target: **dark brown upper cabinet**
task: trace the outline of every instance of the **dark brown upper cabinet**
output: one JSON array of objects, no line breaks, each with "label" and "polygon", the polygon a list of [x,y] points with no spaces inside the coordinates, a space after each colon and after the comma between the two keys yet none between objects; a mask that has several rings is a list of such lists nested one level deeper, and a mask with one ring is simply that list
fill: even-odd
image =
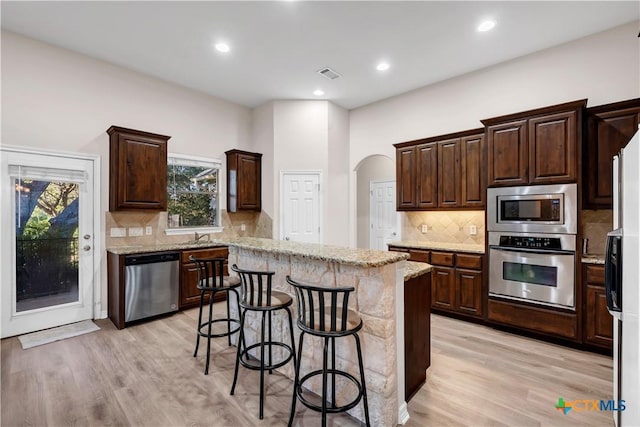
[{"label": "dark brown upper cabinet", "polygon": [[167,142],[171,137],[116,126],[112,126],[107,130],[110,140],[110,172],[109,211],[146,209],[153,210],[166,210],[167,206]]},{"label": "dark brown upper cabinet", "polygon": [[586,126],[587,134],[584,161],[584,193],[583,206],[588,209],[612,209],[613,174],[612,165],[612,159],[626,144],[632,137],[638,129],[640,121],[640,98],[590,108],[586,109]]},{"label": "dark brown upper cabinet", "polygon": [[396,150],[397,210],[420,210],[473,208],[482,209],[484,205],[485,182],[483,168],[485,156],[483,128],[468,131],[395,144]]},{"label": "dark brown upper cabinet", "polygon": [[261,211],[261,162],[262,154],[238,150],[231,150],[226,152],[227,164],[227,212],[248,211]]},{"label": "dark brown upper cabinet", "polygon": [[586,105],[586,100],[571,102],[490,119],[482,120],[486,130],[488,150],[488,186],[502,186],[563,183],[577,182],[578,174],[578,159],[580,155],[580,143],[582,135],[582,113]]}]

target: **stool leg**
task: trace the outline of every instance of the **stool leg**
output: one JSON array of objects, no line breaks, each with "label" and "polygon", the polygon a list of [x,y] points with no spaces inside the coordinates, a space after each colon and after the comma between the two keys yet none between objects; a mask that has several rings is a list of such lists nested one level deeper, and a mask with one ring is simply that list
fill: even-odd
[{"label": "stool leg", "polygon": [[335,337],[331,337],[332,351],[332,407],[336,407],[336,395],[335,386],[336,382],[335,365]]},{"label": "stool leg", "polygon": [[357,333],[353,334],[356,341],[358,357],[359,366],[361,379],[363,399],[364,401],[364,406],[366,426],[369,427],[370,425],[366,387],[364,371],[362,355],[360,341],[359,337]]},{"label": "stool leg", "polygon": [[[297,358],[297,362],[294,361],[294,366],[295,374],[293,388],[293,392],[291,410],[289,422],[287,427],[292,427],[295,411],[297,400],[298,392],[299,384],[298,386],[299,377],[301,362],[301,358],[303,347],[304,336],[305,332],[301,330],[299,337],[299,345]],[[292,344],[293,342],[293,331],[292,333]],[[290,326],[291,324],[291,317],[290,319]]]},{"label": "stool leg", "polygon": [[[272,311],[269,311],[268,321],[268,325],[269,345],[269,366],[273,365],[272,364],[272,315]],[[269,369],[269,374],[272,374],[272,369]]]},{"label": "stool leg", "polygon": [[244,340],[244,332],[245,312],[238,306],[240,317],[240,325],[238,341],[237,346],[237,351],[236,360],[235,364],[234,377],[231,390],[230,395],[234,394],[236,384],[238,375],[239,362],[241,355],[241,350],[242,344]]},{"label": "stool leg", "polygon": [[263,414],[264,392],[264,377],[265,355],[264,347],[265,343],[265,327],[266,313],[264,310],[262,314],[261,331],[261,343],[260,350],[261,348],[260,363],[260,402],[259,415],[259,419],[263,419]]},{"label": "stool leg", "polygon": [[328,362],[327,359],[328,353],[328,349],[329,337],[324,337],[323,360],[322,385],[322,427],[326,427],[327,401],[326,403],[327,395],[327,366]]},{"label": "stool leg", "polygon": [[197,338],[195,350],[193,356],[194,357],[196,357],[198,351],[200,339],[200,330],[202,323],[202,314],[203,306],[204,294],[204,290],[201,290],[200,295],[199,314],[198,318],[197,331]]},{"label": "stool leg", "polygon": [[210,358],[210,352],[211,334],[213,315],[213,298],[216,292],[211,292],[209,296],[209,318],[208,327],[207,346],[207,350],[205,370],[205,375],[208,375],[209,366]]},{"label": "stool leg", "polygon": [[227,291],[226,305],[227,307],[227,319],[228,333],[227,338],[228,336],[228,345],[231,346],[231,336],[230,331],[231,327],[230,310],[230,298],[229,291]]}]

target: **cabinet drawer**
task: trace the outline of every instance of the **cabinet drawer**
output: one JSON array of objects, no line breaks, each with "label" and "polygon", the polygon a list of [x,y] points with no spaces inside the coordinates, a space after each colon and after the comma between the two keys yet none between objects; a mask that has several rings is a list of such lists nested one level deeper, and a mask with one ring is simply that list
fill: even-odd
[{"label": "cabinet drawer", "polygon": [[587,266],[586,270],[587,272],[587,282],[590,283],[605,284],[604,272],[604,268],[599,266],[598,267],[594,266]]},{"label": "cabinet drawer", "polygon": [[454,253],[435,252],[431,252],[431,264],[445,266],[454,266]]},{"label": "cabinet drawer", "polygon": [[409,260],[411,261],[429,263],[429,258],[430,252],[425,250],[410,250],[409,252],[410,256]]},{"label": "cabinet drawer", "polygon": [[190,263],[189,257],[193,256],[196,258],[213,258],[217,257],[222,258],[228,258],[228,247],[215,247],[217,248],[198,249],[194,249],[186,250],[182,251],[181,255],[181,259],[182,263]]},{"label": "cabinet drawer", "polygon": [[482,256],[478,255],[460,254],[456,254],[456,266],[461,268],[465,268],[478,270],[482,270]]},{"label": "cabinet drawer", "polygon": [[388,251],[401,252],[405,253],[409,253],[411,251],[407,248],[394,246],[388,246]]}]

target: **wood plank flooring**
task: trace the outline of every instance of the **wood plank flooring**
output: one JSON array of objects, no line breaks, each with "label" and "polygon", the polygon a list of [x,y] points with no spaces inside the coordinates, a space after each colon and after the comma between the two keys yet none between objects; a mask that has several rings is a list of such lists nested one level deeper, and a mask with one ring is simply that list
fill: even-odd
[{"label": "wood plank flooring", "polygon": [[[291,380],[275,373],[266,379],[265,419],[258,420],[258,372],[241,369],[235,396],[228,395],[233,375],[235,347],[226,347],[226,339],[213,339],[210,375],[203,375],[205,349],[202,345],[197,359],[192,357],[197,310],[188,310],[165,318],[141,324],[119,331],[107,320],[98,320],[99,331],[23,351],[16,337],[1,341],[1,426],[282,426],[287,424],[291,399]],[[410,419],[406,426],[613,426],[611,412],[571,412],[565,415],[553,407],[561,395],[565,400],[588,399],[610,399],[612,394],[612,359],[608,357],[566,348],[439,316],[432,314],[432,361],[426,384],[409,403]],[[320,415],[297,404],[296,426],[320,425]],[[358,422],[343,414],[329,415],[329,426],[357,426]]]}]

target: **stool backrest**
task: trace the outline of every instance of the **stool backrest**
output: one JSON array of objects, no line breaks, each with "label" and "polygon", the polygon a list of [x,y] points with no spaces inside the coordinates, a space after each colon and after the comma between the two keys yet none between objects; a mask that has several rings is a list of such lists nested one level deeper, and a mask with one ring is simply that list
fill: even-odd
[{"label": "stool backrest", "polygon": [[238,273],[241,279],[242,299],[244,306],[265,307],[271,305],[272,281],[275,272],[265,271],[255,271],[240,269],[235,263],[231,267],[232,270]]},{"label": "stool backrest", "polygon": [[330,288],[310,285],[297,282],[287,276],[286,279],[288,283],[294,287],[295,293],[297,298],[298,316],[298,326],[302,329],[308,331],[314,331],[331,332],[340,334],[349,330],[348,319],[348,305],[350,293],[354,291],[354,287]]},{"label": "stool backrest", "polygon": [[226,258],[195,258],[193,255],[189,256],[189,260],[196,263],[198,276],[198,286],[202,288],[219,288],[223,286],[224,264]]}]

